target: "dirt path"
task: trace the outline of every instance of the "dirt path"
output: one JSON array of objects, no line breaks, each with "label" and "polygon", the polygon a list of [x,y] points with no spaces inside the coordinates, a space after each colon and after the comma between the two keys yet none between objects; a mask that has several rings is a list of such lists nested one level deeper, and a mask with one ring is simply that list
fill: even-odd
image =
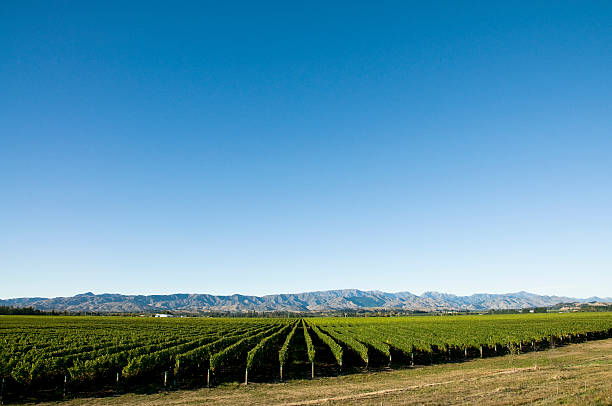
[{"label": "dirt path", "polygon": [[532,368],[519,368],[492,373],[473,378],[462,379],[440,382],[436,382],[419,385],[415,385],[399,388],[382,390],[371,392],[367,392],[354,395],[341,396],[330,398],[322,398],[305,401],[294,402],[290,403],[282,403],[278,405],[292,406],[303,405],[312,405],[331,402],[346,401],[370,398],[378,398],[385,395],[414,390],[437,386],[457,384],[482,379],[484,376],[491,377],[498,375],[502,375],[518,373],[529,370],[534,371],[538,369],[534,367]]},{"label": "dirt path", "polygon": [[92,399],[77,399],[61,404],[72,405],[194,405],[198,404],[215,405],[347,405],[409,405],[413,404],[442,405],[455,404],[505,405],[528,404],[544,405],[561,404],[612,405],[612,339],[565,346],[547,351],[510,356],[474,360],[466,362],[400,370],[366,373],[312,380],[296,380],[285,383],[244,385],[228,384],[216,388],[187,391],[165,392],[150,395],[128,394],[119,397]]}]

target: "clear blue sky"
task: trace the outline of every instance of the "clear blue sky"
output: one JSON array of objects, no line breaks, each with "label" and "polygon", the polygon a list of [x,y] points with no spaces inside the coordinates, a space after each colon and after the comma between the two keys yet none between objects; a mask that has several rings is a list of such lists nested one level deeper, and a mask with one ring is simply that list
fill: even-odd
[{"label": "clear blue sky", "polygon": [[420,292],[435,290],[459,294],[520,291],[578,296],[612,296],[612,6],[609,1],[537,2],[300,2],[49,2],[3,1],[0,10],[0,297],[73,295],[81,292],[259,294],[349,288]]}]

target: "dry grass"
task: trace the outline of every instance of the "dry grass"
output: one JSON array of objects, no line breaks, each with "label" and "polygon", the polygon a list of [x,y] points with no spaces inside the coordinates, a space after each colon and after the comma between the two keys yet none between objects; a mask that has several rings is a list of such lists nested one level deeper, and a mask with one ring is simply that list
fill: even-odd
[{"label": "dry grass", "polygon": [[413,404],[442,405],[458,404],[501,405],[533,404],[540,405],[574,404],[595,405],[612,405],[612,339],[565,346],[552,350],[511,356],[472,360],[468,362],[391,371],[376,372],[310,380],[298,380],[285,383],[244,385],[228,384],[216,388],[187,391],[165,392],[148,395],[127,394],[119,397],[92,399],[76,399],[62,404],[71,405],[194,405],[198,404],[217,405],[264,405],[285,404],[302,405],[313,404],[336,405],[409,405]]}]

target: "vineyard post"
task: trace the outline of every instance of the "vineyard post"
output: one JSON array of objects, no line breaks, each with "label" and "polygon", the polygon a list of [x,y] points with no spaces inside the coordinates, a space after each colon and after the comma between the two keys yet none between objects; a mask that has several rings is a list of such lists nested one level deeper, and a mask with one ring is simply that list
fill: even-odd
[{"label": "vineyard post", "polygon": [[392,360],[392,356],[390,352],[389,357],[389,367],[391,366]]},{"label": "vineyard post", "polygon": [[245,368],[245,377],[244,384],[247,385],[248,385],[248,368]]},{"label": "vineyard post", "polygon": [[67,375],[64,376],[63,394],[63,396],[64,400],[67,396],[67,384],[68,380],[67,379]]},{"label": "vineyard post", "polygon": [[164,385],[165,389],[167,387],[168,379],[168,371],[165,371],[164,374]]},{"label": "vineyard post", "polygon": [[4,404],[5,395],[5,391],[6,381],[4,377],[3,376],[2,381],[0,396],[0,404]]},{"label": "vineyard post", "polygon": [[467,345],[464,349],[464,358],[468,359],[466,358],[468,358],[468,352]]},{"label": "vineyard post", "polygon": [[119,393],[120,389],[120,372],[117,372],[116,375],[116,392]]},{"label": "vineyard post", "polygon": [[480,349],[480,358],[483,358],[483,348],[481,344]]},{"label": "vineyard post", "polygon": [[206,381],[207,383],[207,387],[210,388],[210,368],[208,368],[207,371],[207,377]]},{"label": "vineyard post", "polygon": [[283,366],[281,363],[280,368],[280,380],[282,383],[283,379]]},{"label": "vineyard post", "polygon": [[311,379],[314,379],[314,361],[312,361],[311,364]]},{"label": "vineyard post", "polygon": [[411,366],[414,366],[414,352],[411,352]]}]

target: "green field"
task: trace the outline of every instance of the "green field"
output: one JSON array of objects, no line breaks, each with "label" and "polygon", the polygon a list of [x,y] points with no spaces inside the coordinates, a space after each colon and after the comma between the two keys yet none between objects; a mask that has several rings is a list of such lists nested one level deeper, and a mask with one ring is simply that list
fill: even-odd
[{"label": "green field", "polygon": [[462,361],[468,359],[541,350],[565,344],[610,337],[612,330],[612,313],[574,313],[570,314],[531,314],[488,316],[445,316],[370,318],[250,319],[221,318],[167,318],[12,316],[0,316],[0,373],[4,382],[4,400],[43,399],[82,394],[109,394],[115,391],[127,392],[154,391],[164,387],[181,388],[220,384],[224,382],[277,382],[280,378],[293,379],[350,374],[365,371]]}]

